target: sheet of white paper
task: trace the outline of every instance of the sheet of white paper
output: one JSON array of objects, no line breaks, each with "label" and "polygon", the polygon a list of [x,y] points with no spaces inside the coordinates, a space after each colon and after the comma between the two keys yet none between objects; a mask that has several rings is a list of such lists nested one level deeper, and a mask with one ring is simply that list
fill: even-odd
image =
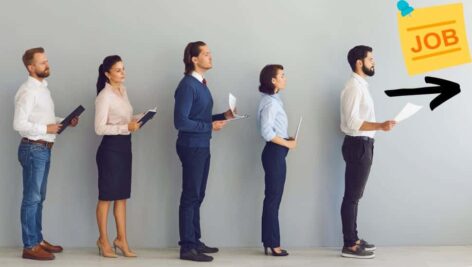
[{"label": "sheet of white paper", "polygon": [[249,117],[249,115],[242,115],[236,114],[235,109],[236,111],[236,106],[237,100],[235,96],[233,94],[229,93],[229,105],[231,111],[232,111],[234,118],[232,119],[227,120],[229,121],[241,119],[244,119]]},{"label": "sheet of white paper", "polygon": [[419,106],[411,103],[407,103],[405,106],[398,114],[394,119],[396,122],[400,122],[407,119],[412,116],[420,110],[422,109],[422,106]]},{"label": "sheet of white paper", "polygon": [[235,96],[230,93],[229,94],[229,106],[232,112],[234,113],[235,107],[236,109],[236,104],[237,100]]},{"label": "sheet of white paper", "polygon": [[297,140],[300,130],[300,127],[303,119],[304,118],[300,117],[297,129],[295,135],[294,139]]},{"label": "sheet of white paper", "polygon": [[226,120],[228,121],[231,121],[236,120],[249,118],[249,115],[234,115],[235,117],[231,119]]}]

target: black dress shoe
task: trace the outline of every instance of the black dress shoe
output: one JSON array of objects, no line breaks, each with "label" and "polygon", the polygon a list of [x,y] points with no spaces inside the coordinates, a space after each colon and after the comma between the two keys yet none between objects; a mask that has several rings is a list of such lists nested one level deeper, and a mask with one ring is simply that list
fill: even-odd
[{"label": "black dress shoe", "polygon": [[186,251],[181,250],[180,253],[180,259],[185,260],[187,260],[199,262],[211,262],[213,259],[213,257],[200,253],[195,249],[192,249],[188,250],[184,250]]},{"label": "black dress shoe", "polygon": [[197,252],[202,253],[216,253],[220,250],[218,248],[214,247],[210,247],[206,246],[203,242],[200,242],[196,248]]},{"label": "black dress shoe", "polygon": [[[279,253],[276,252],[273,248],[269,247],[264,247],[264,251],[265,255],[280,256],[287,256],[290,254],[285,250],[281,249]],[[269,248],[271,253],[267,252],[269,251]]]}]

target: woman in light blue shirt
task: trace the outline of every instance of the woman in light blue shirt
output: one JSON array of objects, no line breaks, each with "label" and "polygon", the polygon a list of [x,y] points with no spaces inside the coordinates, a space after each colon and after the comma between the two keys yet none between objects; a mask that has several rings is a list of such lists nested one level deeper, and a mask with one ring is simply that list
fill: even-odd
[{"label": "woman in light blue shirt", "polygon": [[285,88],[286,80],[282,65],[267,65],[262,70],[260,74],[260,82],[259,91],[263,94],[260,101],[257,116],[262,136],[266,142],[262,155],[262,162],[265,173],[265,197],[263,205],[262,224],[262,239],[265,254],[269,255],[268,249],[270,248],[271,255],[276,256],[287,256],[288,252],[280,247],[280,232],[278,218],[278,212],[283,192],[286,175],[286,163],[285,159],[289,149],[296,148],[296,141],[287,135],[288,121],[279,92]]}]

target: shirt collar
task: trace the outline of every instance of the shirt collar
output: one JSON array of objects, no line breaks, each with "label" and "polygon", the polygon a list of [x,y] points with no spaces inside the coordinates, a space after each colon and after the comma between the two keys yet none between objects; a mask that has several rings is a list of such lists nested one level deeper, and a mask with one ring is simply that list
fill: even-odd
[{"label": "shirt collar", "polygon": [[365,78],[364,78],[356,73],[353,72],[352,75],[352,77],[362,84],[363,86],[368,87],[368,83]]},{"label": "shirt collar", "polygon": [[48,83],[44,78],[43,81],[40,81],[35,78],[31,76],[28,77],[28,82],[34,85],[35,86],[43,88],[47,88],[48,84]]},{"label": "shirt collar", "polygon": [[282,106],[283,106],[283,103],[280,92],[275,94],[269,95],[270,94],[260,93],[264,96],[269,98],[267,99],[273,99],[277,102]]},{"label": "shirt collar", "polygon": [[[115,90],[110,83],[107,82],[105,85],[104,89],[107,88],[116,94],[115,91]],[[124,85],[121,85],[119,89],[121,94],[123,94],[123,93],[125,89]]]},{"label": "shirt collar", "polygon": [[270,95],[279,101],[282,101],[280,94],[281,93],[275,93],[272,95]]},{"label": "shirt collar", "polygon": [[199,73],[195,71],[194,70],[191,74],[191,76],[192,76],[202,83],[203,83],[204,77]]}]

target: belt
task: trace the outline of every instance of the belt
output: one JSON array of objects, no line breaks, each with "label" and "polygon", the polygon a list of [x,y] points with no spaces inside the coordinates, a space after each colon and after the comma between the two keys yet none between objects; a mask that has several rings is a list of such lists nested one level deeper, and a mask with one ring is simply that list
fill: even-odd
[{"label": "belt", "polygon": [[370,142],[374,142],[374,139],[370,137],[364,136],[352,136],[346,135],[347,140],[348,139],[357,140],[361,140]]},{"label": "belt", "polygon": [[49,142],[42,140],[33,140],[26,138],[22,138],[21,141],[23,143],[35,144],[39,144],[44,146],[48,148],[48,149],[52,149],[54,142]]}]

